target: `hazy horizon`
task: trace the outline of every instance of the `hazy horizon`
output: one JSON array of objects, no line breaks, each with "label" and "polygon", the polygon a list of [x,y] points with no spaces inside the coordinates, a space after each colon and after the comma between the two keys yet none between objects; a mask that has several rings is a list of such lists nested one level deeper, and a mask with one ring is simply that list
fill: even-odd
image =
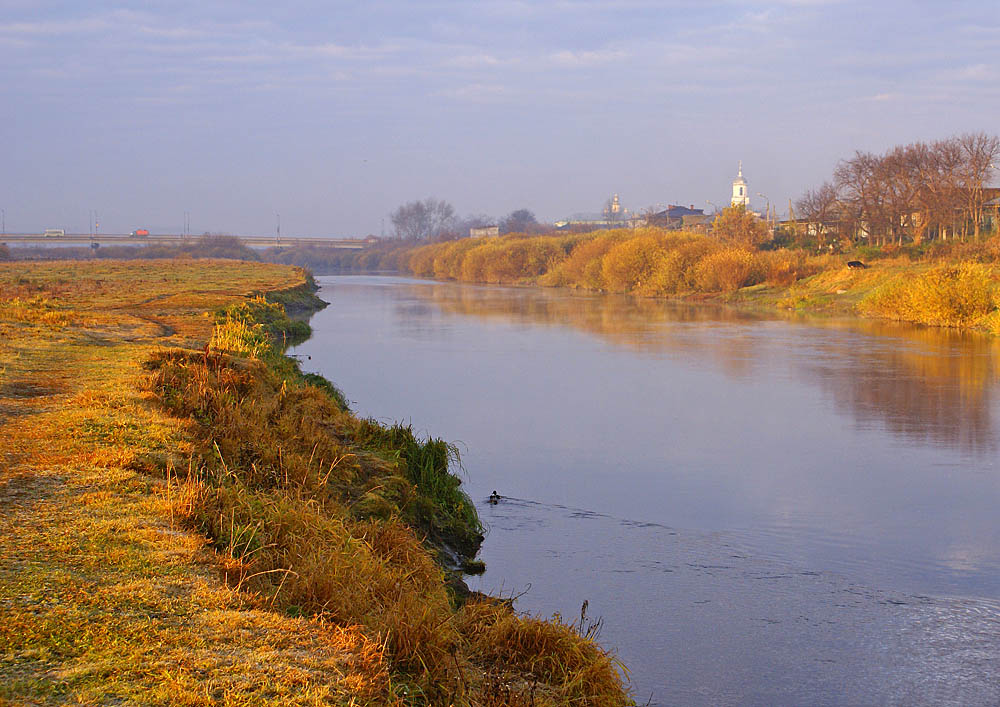
[{"label": "hazy horizon", "polygon": [[164,8],[96,1],[91,3],[6,1],[0,10],[0,67],[7,88],[1,110],[7,126],[0,191],[7,231],[88,230],[91,210],[99,212],[102,232],[126,232],[140,227],[180,229],[188,211],[192,232],[272,233],[279,212],[283,235],[361,235],[391,231],[388,213],[401,203],[431,196],[449,201],[459,213],[498,216],[523,207],[550,222],[580,211],[597,211],[613,192],[630,210],[671,203],[707,208],[725,205],[741,159],[755,208],[764,209],[763,193],[784,213],[789,201],[828,178],[837,162],[859,150],[882,151],[896,144],[979,131],[997,132],[1000,25],[993,3],[862,2],[815,0],[763,2],[443,2],[297,3],[289,7],[253,2],[173,3]]}]

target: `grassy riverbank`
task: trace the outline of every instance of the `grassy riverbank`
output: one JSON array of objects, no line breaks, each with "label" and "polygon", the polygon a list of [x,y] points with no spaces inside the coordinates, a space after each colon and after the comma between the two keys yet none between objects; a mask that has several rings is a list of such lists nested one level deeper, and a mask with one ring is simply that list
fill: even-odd
[{"label": "grassy riverbank", "polygon": [[293,704],[625,705],[619,664],[587,636],[583,618],[578,627],[516,615],[505,603],[483,597],[466,598],[449,576],[448,565],[474,556],[481,538],[475,512],[452,473],[453,451],[444,441],[415,439],[408,427],[384,427],[352,416],[331,384],[300,373],[274,346],[306,333],[272,302],[309,307],[312,297],[306,273],[290,267],[223,261],[0,263],[0,576],[0,698],[16,703]]},{"label": "grassy riverbank", "polygon": [[[802,249],[738,244],[703,235],[649,228],[615,230],[584,234],[475,238],[418,246],[403,246],[351,256],[337,255],[339,268],[394,270],[437,279],[496,284],[528,284],[714,302],[824,314],[869,316],[931,325],[967,328],[1000,333],[1000,239],[964,243],[956,241],[905,247],[859,248],[837,254],[818,254]],[[848,268],[847,261],[862,260],[867,267]],[[295,260],[294,252],[283,256]]]}]

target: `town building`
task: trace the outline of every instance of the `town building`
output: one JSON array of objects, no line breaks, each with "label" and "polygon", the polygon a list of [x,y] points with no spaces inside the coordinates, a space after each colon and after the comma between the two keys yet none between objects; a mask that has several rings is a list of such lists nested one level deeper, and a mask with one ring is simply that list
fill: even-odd
[{"label": "town building", "polygon": [[602,212],[598,213],[577,213],[554,224],[557,229],[570,229],[575,228],[584,230],[597,229],[624,228],[637,228],[645,225],[646,221],[645,217],[630,211],[621,204],[619,196],[616,192],[607,202]]},{"label": "town building", "polygon": [[750,203],[748,188],[747,183],[742,174],[742,161],[739,161],[738,176],[732,183],[732,189],[731,206],[735,207],[742,206],[749,211]]},{"label": "town building", "polygon": [[647,218],[648,225],[671,229],[695,229],[705,226],[711,218],[705,214],[703,209],[696,209],[693,204],[688,207],[677,205],[669,205],[666,209],[650,214]]}]

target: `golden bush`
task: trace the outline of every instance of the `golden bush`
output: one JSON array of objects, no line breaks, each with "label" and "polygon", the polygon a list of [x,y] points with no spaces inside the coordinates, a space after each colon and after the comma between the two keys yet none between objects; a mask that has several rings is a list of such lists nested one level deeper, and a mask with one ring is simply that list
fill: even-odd
[{"label": "golden bush", "polygon": [[695,268],[704,257],[718,250],[721,246],[715,241],[702,236],[690,236],[675,241],[674,246],[661,257],[648,282],[647,290],[642,293],[657,296],[671,295],[696,289]]},{"label": "golden bush", "polygon": [[635,236],[631,231],[610,231],[598,235],[588,234],[576,237],[575,242],[570,242],[571,248],[568,257],[564,258],[542,281],[543,285],[570,286],[598,290],[608,289],[602,274],[602,259],[608,251],[626,239]]},{"label": "golden bush", "polygon": [[757,255],[743,248],[724,248],[708,255],[699,261],[695,267],[694,274],[696,288],[704,292],[728,292],[762,282],[765,276],[765,268]]},{"label": "golden bush", "polygon": [[803,251],[780,250],[780,251],[763,252],[757,254],[765,269],[765,280],[770,284],[778,286],[788,286],[801,279],[818,273],[822,268],[814,259],[808,259]]},{"label": "golden bush", "polygon": [[650,279],[665,251],[661,243],[654,236],[640,236],[617,244],[604,255],[601,262],[601,277],[607,289],[617,292],[634,292]]},{"label": "golden bush", "polygon": [[898,280],[880,288],[859,303],[858,308],[861,313],[881,316],[897,320],[941,326],[967,327],[975,325],[996,310],[996,292],[990,269],[982,264],[970,262],[937,267],[915,278]]}]

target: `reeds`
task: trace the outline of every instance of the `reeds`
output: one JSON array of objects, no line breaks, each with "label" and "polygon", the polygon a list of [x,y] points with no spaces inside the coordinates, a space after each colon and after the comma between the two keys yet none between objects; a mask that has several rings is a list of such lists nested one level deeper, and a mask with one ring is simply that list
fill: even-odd
[{"label": "reeds", "polygon": [[241,358],[215,352],[164,351],[151,358],[149,387],[172,413],[195,420],[201,444],[187,474],[171,492],[175,517],[210,538],[230,584],[257,597],[258,602],[293,615],[313,615],[348,629],[358,625],[383,651],[400,695],[407,694],[414,704],[498,705],[496,676],[504,676],[504,684],[530,686],[530,693],[515,687],[514,694],[530,695],[531,704],[625,705],[622,667],[593,641],[561,622],[519,617],[501,603],[484,602],[459,613],[436,555],[472,559],[482,540],[480,521],[454,470],[461,467],[456,448],[438,439],[419,440],[408,425],[387,426],[353,417],[326,389],[312,385],[293,368],[272,365],[273,354],[261,353],[263,323],[252,318],[275,311],[257,302],[228,310],[219,320],[213,341],[242,353]]}]

